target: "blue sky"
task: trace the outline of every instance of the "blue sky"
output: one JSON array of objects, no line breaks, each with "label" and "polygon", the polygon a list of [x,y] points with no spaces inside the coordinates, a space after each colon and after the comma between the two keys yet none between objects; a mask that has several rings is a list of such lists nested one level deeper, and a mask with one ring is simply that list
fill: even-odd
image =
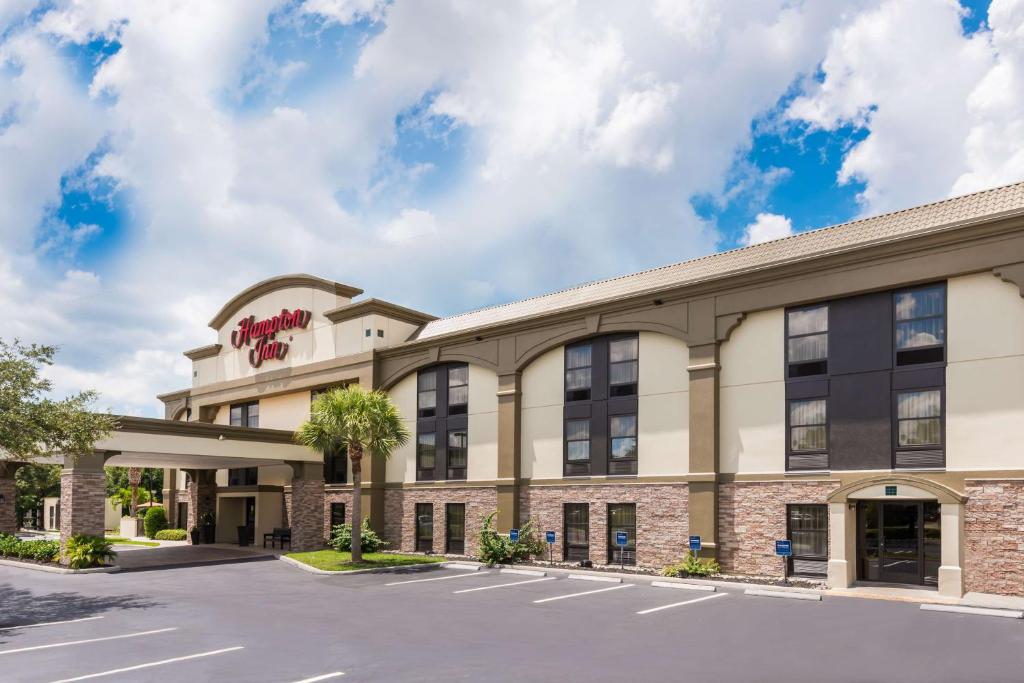
[{"label": "blue sky", "polygon": [[1024,103],[1005,93],[1020,90],[1024,53],[1014,41],[1024,22],[1023,0],[859,0],[831,3],[731,0],[719,4],[657,1],[628,8],[619,3],[477,5],[370,0],[270,0],[128,4],[11,0],[0,6],[0,317],[14,322],[8,335],[62,345],[57,391],[96,387],[116,411],[155,414],[154,394],[188,383],[189,370],[180,350],[211,341],[204,323],[226,298],[254,281],[283,272],[305,271],[363,287],[367,294],[441,314],[455,313],[1005,183],[1024,177]]}]

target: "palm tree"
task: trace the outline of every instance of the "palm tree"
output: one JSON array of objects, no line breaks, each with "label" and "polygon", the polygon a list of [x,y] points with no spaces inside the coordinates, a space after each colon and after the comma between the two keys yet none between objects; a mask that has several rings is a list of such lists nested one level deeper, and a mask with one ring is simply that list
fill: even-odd
[{"label": "palm tree", "polygon": [[143,471],[140,467],[129,467],[128,472],[128,476],[131,492],[130,515],[133,518],[137,517],[138,503],[138,491]]},{"label": "palm tree", "polygon": [[298,427],[296,441],[321,453],[346,447],[352,468],[353,482],[351,562],[361,562],[361,466],[364,452],[386,459],[395,450],[409,441],[409,433],[403,424],[401,414],[384,391],[368,391],[355,385],[329,391],[318,396],[311,406],[311,418]]}]

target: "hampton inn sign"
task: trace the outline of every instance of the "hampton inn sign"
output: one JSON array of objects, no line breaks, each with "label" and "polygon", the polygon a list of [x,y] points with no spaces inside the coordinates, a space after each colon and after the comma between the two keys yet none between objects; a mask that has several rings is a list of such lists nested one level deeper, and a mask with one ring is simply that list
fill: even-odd
[{"label": "hampton inn sign", "polygon": [[238,329],[232,331],[231,340],[233,348],[240,349],[243,345],[252,347],[249,351],[249,362],[255,368],[260,367],[264,360],[275,359],[282,360],[286,355],[290,344],[275,339],[278,332],[299,328],[303,329],[307,327],[313,314],[309,310],[297,309],[293,311],[282,309],[279,315],[258,321],[251,315],[238,321]]}]

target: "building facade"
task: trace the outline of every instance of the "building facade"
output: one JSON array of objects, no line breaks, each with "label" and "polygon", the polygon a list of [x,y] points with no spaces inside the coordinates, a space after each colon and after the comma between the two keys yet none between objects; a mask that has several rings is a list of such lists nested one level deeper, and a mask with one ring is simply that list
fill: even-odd
[{"label": "building facade", "polygon": [[[824,576],[833,587],[866,581],[933,586],[948,596],[970,591],[1024,595],[1024,249],[1024,183],[824,229],[441,320],[387,301],[358,298],[358,288],[306,275],[288,275],[258,283],[235,297],[210,321],[217,342],[185,353],[193,362],[192,387],[162,396],[168,420],[293,431],[309,414],[311,402],[323,390],[354,383],[390,393],[413,438],[388,459],[364,465],[363,511],[395,549],[473,555],[484,518],[494,511],[501,532],[533,519],[541,529],[556,531],[555,556],[566,560],[662,567],[684,556],[689,535],[701,535],[703,550],[732,574]],[[294,468],[279,465],[219,470],[208,484],[225,531],[248,524],[255,533],[290,524],[295,515],[320,516],[325,538],[332,524],[351,521],[351,472],[343,452],[325,455],[323,502],[293,510]],[[186,473],[169,470],[167,499],[172,525],[189,512]],[[774,553],[774,540],[790,538],[795,556],[784,564]],[[628,533],[625,548],[614,543],[617,531]]]}]

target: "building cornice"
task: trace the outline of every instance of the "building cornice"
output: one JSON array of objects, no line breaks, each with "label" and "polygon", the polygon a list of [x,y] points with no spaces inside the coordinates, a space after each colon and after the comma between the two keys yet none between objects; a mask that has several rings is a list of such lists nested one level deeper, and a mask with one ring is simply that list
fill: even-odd
[{"label": "building cornice", "polygon": [[218,355],[223,347],[221,344],[211,344],[204,346],[195,348],[184,352],[183,355],[193,361],[196,361]]},{"label": "building cornice", "polygon": [[219,330],[241,308],[255,299],[280,289],[300,287],[315,289],[339,296],[350,298],[363,293],[362,289],[306,274],[288,274],[267,279],[252,285],[238,294],[225,304],[211,320],[208,326],[215,330]]},{"label": "building cornice", "polygon": [[115,431],[130,433],[155,434],[170,436],[184,436],[222,440],[253,441],[268,443],[278,443],[295,444],[294,432],[285,430],[240,427],[194,422],[189,422],[129,416],[117,416]]},{"label": "building cornice", "polygon": [[432,320],[437,320],[436,316],[378,299],[371,298],[366,300],[346,305],[326,311],[323,315],[334,323],[338,323],[371,314],[378,314],[390,318],[417,325],[421,325]]}]

